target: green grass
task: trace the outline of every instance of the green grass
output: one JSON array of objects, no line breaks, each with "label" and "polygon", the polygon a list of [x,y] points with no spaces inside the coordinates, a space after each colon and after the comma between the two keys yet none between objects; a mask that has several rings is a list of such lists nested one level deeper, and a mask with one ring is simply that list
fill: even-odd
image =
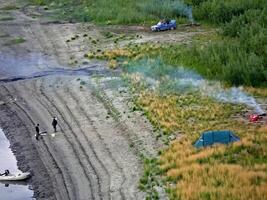
[{"label": "green grass", "polygon": [[15,18],[8,16],[4,17],[0,17],[0,21],[10,21],[15,19]]},{"label": "green grass", "polygon": [[120,49],[108,50],[102,53],[87,54],[89,58],[95,57],[96,58],[105,58],[109,60],[124,61],[128,62],[132,59],[138,60],[144,57],[153,58],[161,58],[163,63],[175,66],[183,66],[194,70],[207,79],[223,81],[227,85],[233,85],[237,86],[240,85],[265,87],[267,83],[267,74],[266,63],[263,62],[265,58],[261,55],[257,55],[252,52],[248,52],[244,49],[242,47],[240,43],[237,39],[230,39],[226,40],[223,36],[216,34],[207,35],[198,35],[193,38],[193,43],[190,45],[167,45],[163,46],[146,44],[140,45],[133,45]]},{"label": "green grass", "polygon": [[19,8],[17,6],[13,4],[8,4],[10,5],[6,5],[0,8],[0,10],[14,10]]},{"label": "green grass", "polygon": [[216,24],[220,27],[219,34],[221,39],[210,38],[208,42],[196,43],[190,47],[186,47],[174,50],[170,50],[162,55],[168,60],[173,63],[181,63],[193,68],[206,77],[212,79],[220,80],[232,85],[243,85],[261,87],[267,87],[267,30],[266,26],[267,20],[267,2],[263,0],[229,0],[225,1],[219,0],[188,0],[187,2],[193,5],[194,16],[199,20],[203,20],[210,23]]},{"label": "green grass", "polygon": [[242,49],[241,44],[236,40],[223,40],[216,42],[211,42],[203,44],[199,43],[195,43],[191,46],[184,46],[178,45],[171,48],[164,48],[159,51],[162,60],[168,64],[175,65],[183,65],[187,67],[191,68],[195,70],[206,78],[215,80],[219,80],[227,84],[232,85],[262,86],[266,86],[267,80],[267,67],[263,60],[266,58],[261,55],[257,55],[253,52],[248,52],[244,49]]},{"label": "green grass", "polygon": [[65,18],[80,21],[92,21],[103,24],[123,24],[150,23],[154,23],[160,19],[165,18],[180,18],[181,16],[185,17],[188,15],[189,7],[181,1],[163,0],[149,0],[145,1],[139,0],[134,1],[130,0],[100,0],[96,1],[90,0],[79,1],[79,2],[72,0],[65,1],[61,0],[30,0],[33,2],[40,5],[47,5],[56,8],[60,8],[60,15]]},{"label": "green grass", "polygon": [[210,21],[211,23],[218,24],[226,23],[231,21],[233,16],[238,16],[244,14],[247,10],[263,8],[263,7],[267,5],[265,0],[231,0],[222,1],[224,0],[186,0],[186,2],[193,5],[193,10],[195,18],[198,20]]},{"label": "green grass", "polygon": [[17,38],[12,39],[6,42],[6,43],[4,44],[9,46],[10,45],[14,45],[24,43],[26,40],[25,39],[21,37],[17,37]]},{"label": "green grass", "polygon": [[[196,71],[204,77],[208,79],[217,80],[221,81],[228,85],[233,85],[237,86],[241,85],[257,87],[267,87],[267,51],[265,50],[267,47],[267,29],[254,33],[256,34],[249,33],[249,35],[244,34],[241,38],[235,38],[215,33],[204,35],[197,35],[193,37],[193,42],[189,45],[167,45],[159,47],[151,45],[134,45],[124,48],[124,51],[118,51],[115,53],[111,54],[112,58],[117,60],[121,57],[135,58],[136,59],[146,56],[151,57],[160,57],[165,64],[169,64],[175,66],[183,65]],[[247,28],[243,31],[246,32]]]},{"label": "green grass", "polygon": [[140,180],[139,185],[139,189],[145,192],[146,192],[146,200],[157,200],[159,199],[159,195],[157,191],[155,190],[155,186],[162,187],[163,185],[161,178],[161,174],[162,174],[161,170],[159,167],[159,162],[157,158],[146,158],[143,156],[141,156],[141,158],[144,164],[144,172],[142,177]]}]

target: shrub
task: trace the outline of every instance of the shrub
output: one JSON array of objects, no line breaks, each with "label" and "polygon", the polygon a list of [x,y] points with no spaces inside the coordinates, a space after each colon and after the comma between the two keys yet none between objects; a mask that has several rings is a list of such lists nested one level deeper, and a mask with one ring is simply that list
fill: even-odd
[{"label": "shrub", "polygon": [[207,20],[213,23],[218,24],[228,22],[234,17],[232,16],[238,16],[242,14],[246,11],[250,9],[255,9],[264,8],[266,5],[266,1],[262,0],[253,0],[255,1],[247,0],[229,0],[225,1],[221,0],[203,0],[199,2],[194,1],[191,3],[195,6],[194,9],[194,13],[196,18],[202,20]]},{"label": "shrub", "polygon": [[60,13],[63,17],[80,21],[94,21],[100,23],[110,24],[111,23],[116,24],[121,23],[125,24],[132,23],[141,23],[154,21],[158,20],[162,18],[173,18],[181,16],[189,17],[190,8],[183,1],[163,0],[149,0],[145,1],[139,0],[134,1],[130,0],[100,0],[96,1],[90,0],[78,1],[70,0],[66,1],[60,0],[32,0],[32,2],[39,5],[43,5],[53,3],[57,7],[61,8],[61,13]]}]

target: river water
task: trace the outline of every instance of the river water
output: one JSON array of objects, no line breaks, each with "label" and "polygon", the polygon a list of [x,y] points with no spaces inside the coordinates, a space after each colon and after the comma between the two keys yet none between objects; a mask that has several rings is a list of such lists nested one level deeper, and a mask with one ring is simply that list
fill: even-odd
[{"label": "river water", "polygon": [[[3,200],[32,200],[35,198],[32,198],[33,194],[33,190],[30,190],[29,187],[25,181],[21,181],[23,182],[0,182],[0,199]],[[2,130],[1,128],[0,130],[0,172],[3,173],[5,169],[9,169],[10,173],[16,172],[20,172],[17,166],[17,161],[10,148],[10,144]]]}]

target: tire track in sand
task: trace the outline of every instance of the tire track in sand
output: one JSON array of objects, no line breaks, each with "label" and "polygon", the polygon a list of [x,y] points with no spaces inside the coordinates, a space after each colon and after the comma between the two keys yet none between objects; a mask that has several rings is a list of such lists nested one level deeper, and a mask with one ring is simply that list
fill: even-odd
[{"label": "tire track in sand", "polygon": [[[24,83],[18,86],[19,90],[17,88],[13,87],[13,91],[14,89],[18,95],[21,91],[25,92],[24,93],[20,95],[21,98],[26,102],[27,102],[27,105],[31,105],[30,109],[35,111],[34,112],[34,113],[39,116],[35,119],[43,122],[41,124],[45,124],[47,128],[51,126],[50,121],[48,124],[47,120],[49,117],[49,120],[53,116],[50,111],[48,106],[46,106],[43,102],[39,100],[35,90],[29,94],[28,95],[36,98],[31,98],[29,102],[29,100],[27,100],[27,95],[23,94],[26,92],[32,91],[32,87],[27,87],[27,84],[31,83],[32,81],[33,80],[25,82]],[[53,152],[58,155],[57,158],[63,164],[60,164],[59,168],[63,171],[65,172],[61,173],[68,179],[68,182],[70,186],[69,193],[72,193],[73,198],[70,198],[76,200],[78,196],[78,192],[77,194],[78,189],[75,184],[73,179],[69,174],[68,168],[67,168],[63,166],[67,166],[66,163],[58,151],[59,148],[54,145],[51,140],[49,140],[49,144],[53,147]],[[44,119],[43,120],[43,115],[45,116],[50,115]],[[35,123],[34,123],[33,127],[37,124]],[[70,187],[73,185],[74,189]],[[40,114],[42,113],[42,117]],[[64,133],[63,131],[63,135],[64,137]],[[49,136],[48,139],[50,139]]]},{"label": "tire track in sand", "polygon": [[[65,134],[67,129],[60,127],[62,131],[62,135],[69,144],[69,148],[73,150],[73,151],[69,153],[65,156],[70,157],[74,154],[74,157],[68,159],[73,159],[74,162],[76,158],[79,163],[77,167],[81,167],[80,171],[83,171],[83,177],[89,178],[88,177],[88,175],[85,171],[85,166],[82,165],[82,157],[79,156],[79,153],[75,152],[75,144],[73,145],[70,138]],[[72,185],[75,188],[73,192],[75,193],[74,197],[72,199],[76,200],[77,199],[88,199],[90,195],[90,199],[96,198],[92,195],[94,194],[99,194],[91,191],[89,196],[88,194],[87,196],[85,190],[82,191],[84,192],[78,191],[83,187],[80,187],[76,186],[77,182],[75,185],[75,179],[72,181]],[[44,101],[39,100],[40,94],[39,96],[35,94],[37,90],[38,89],[34,89],[34,93],[32,95],[36,96],[35,100],[39,102],[39,104],[45,108],[46,110],[43,112],[47,112],[50,116],[46,118],[52,119],[53,116],[55,116],[53,112],[50,111],[51,109],[49,105],[45,105]],[[75,174],[75,172],[79,169],[75,170],[72,170],[72,171],[68,169],[69,167],[67,163],[67,162],[62,161],[63,165],[60,167],[66,171],[65,174]],[[30,91],[34,86],[35,80],[30,82],[31,86],[29,87],[25,86],[28,84],[23,84],[23,85],[19,87],[23,87],[22,91]],[[86,187],[86,191],[88,191],[88,188],[92,190],[91,182],[88,182],[88,178],[86,183],[90,183],[88,187]],[[60,145],[59,147],[58,144],[54,151],[57,152],[56,148],[60,149]],[[52,125],[50,123],[45,125],[47,126],[47,127]],[[80,178],[76,176],[75,177],[71,176],[70,176],[71,177],[78,179]],[[53,140],[53,145],[55,144],[55,140]],[[83,197],[79,196],[83,195]],[[81,186],[81,185],[82,184],[78,185]],[[39,106],[38,109],[40,108]]]},{"label": "tire track in sand", "polygon": [[[59,136],[62,136],[66,141],[69,145],[69,148],[73,151],[67,155],[69,156],[74,155],[73,159],[77,160],[79,166],[83,172],[83,176],[86,177],[88,185],[87,190],[89,189],[91,194],[85,198],[88,199],[90,195],[90,198],[91,199],[101,199],[101,196],[99,197],[93,195],[98,194],[98,192],[92,190],[93,186],[92,187],[92,182],[94,182],[91,178],[89,174],[87,174],[85,169],[87,168],[87,165],[84,165],[82,159],[83,161],[83,157],[79,155],[79,150],[77,150],[77,146],[73,141],[72,143],[72,139],[67,132],[70,128],[65,128],[64,124],[68,123],[64,120],[62,113],[59,114],[63,119],[62,123],[58,125],[61,130],[62,134]],[[36,87],[36,82],[31,82],[31,86],[24,89],[30,90],[30,88],[34,88],[34,93],[36,101],[38,101],[41,106],[45,107],[46,111],[49,115],[49,119],[56,115],[57,111],[51,111],[53,106],[54,109],[56,107],[52,101],[48,101],[44,96],[44,93],[40,92],[40,96],[35,93],[39,90]],[[75,198],[73,199],[76,200],[80,193],[79,192],[78,194],[80,188],[76,188],[75,192],[78,193]],[[68,173],[75,174],[75,170],[73,169]],[[63,168],[70,167],[67,165]],[[77,180],[80,177],[76,177]]]},{"label": "tire track in sand", "polygon": [[[101,150],[105,152],[108,156],[102,156],[104,160],[105,161],[101,161],[101,165],[108,171],[105,166],[104,162],[110,167],[108,168],[111,172],[112,176],[114,176],[113,180],[114,179],[118,179],[118,175],[114,174],[118,171],[120,175],[119,174],[119,179],[122,179],[118,190],[122,199],[126,199],[125,194],[122,190],[126,179],[122,167],[121,168],[110,150],[105,142],[104,138],[101,135],[97,129],[94,125],[93,121],[87,113],[82,106],[82,105],[77,98],[71,91],[69,87],[68,88],[64,87],[63,92],[64,90],[64,94],[60,95],[60,94],[57,95],[61,96],[63,95],[64,97],[69,96],[68,101],[73,100],[76,109],[73,109],[72,112],[75,115],[79,115],[76,113],[78,113],[83,116],[88,124],[89,124],[91,129],[94,134],[90,134],[91,138],[94,142],[96,147],[101,148],[98,152],[102,151]],[[93,145],[90,141],[89,135],[82,131],[83,132],[87,142]],[[83,126],[78,122],[79,124],[79,128]],[[111,160],[111,163],[108,162],[108,160]],[[97,137],[96,138],[94,137],[93,139],[93,135]],[[110,186],[112,185],[110,182]],[[62,101],[64,101],[63,98]],[[114,191],[113,189],[112,192]]]},{"label": "tire track in sand", "polygon": [[[80,146],[84,147],[85,154],[92,154],[92,156],[88,156],[88,159],[93,158],[96,160],[95,165],[93,165],[93,166],[95,170],[96,174],[102,174],[98,176],[101,181],[101,187],[107,189],[103,190],[102,188],[102,194],[103,192],[104,194],[108,192],[108,199],[111,199],[110,192],[111,194],[110,187],[110,174],[109,172],[97,154],[93,146],[92,142],[89,141],[84,130],[81,128],[82,126],[79,120],[76,119],[80,117],[80,112],[77,116],[77,112],[74,110],[79,109],[79,105],[73,109],[67,105],[70,103],[71,98],[70,98],[66,101],[65,102],[66,96],[64,96],[68,94],[64,93],[64,95],[63,93],[64,99],[60,93],[56,91],[54,87],[53,86],[52,91],[49,96],[55,96],[58,101],[58,105],[62,105],[62,107],[61,111],[66,111],[65,114],[66,118],[69,118],[70,121],[73,122],[73,126],[77,129],[80,134],[81,132],[80,139]],[[61,79],[57,79],[52,85],[57,85],[59,80]],[[101,167],[103,169],[104,173],[104,174],[100,171]],[[105,186],[104,182],[109,182]],[[83,142],[87,142],[84,145]],[[105,159],[105,157],[102,158]],[[124,197],[123,194],[122,197]]]},{"label": "tire track in sand", "polygon": [[[133,148],[129,148],[129,140],[131,143],[131,136],[129,139],[129,134],[135,134],[131,132],[129,133],[128,127],[122,130],[118,124],[121,124],[115,120],[111,119],[113,121],[107,121],[106,116],[108,109],[104,103],[94,96],[95,90],[94,86],[89,83],[84,91],[79,95],[79,88],[71,87],[72,89],[69,90],[76,99],[78,103],[87,115],[91,115],[90,118],[92,122],[94,127],[99,133],[103,135],[103,142],[106,138],[110,147],[109,147],[113,152],[115,154],[120,166],[126,175],[125,180],[123,184],[124,188],[127,189],[127,199],[144,199],[142,192],[138,188],[139,179],[137,174],[141,171],[142,165],[140,165],[138,158],[137,160],[139,154],[136,154],[136,152]],[[108,139],[107,139],[110,131],[112,131],[113,137],[117,138],[115,145]],[[120,155],[121,150],[126,147],[122,145],[126,140],[127,146],[125,150],[125,153],[130,150],[127,154],[127,158],[125,161],[125,154]],[[64,86],[68,85],[69,80],[65,78],[65,83],[63,82]],[[122,146],[119,150],[116,148],[117,144],[121,144]],[[70,84],[75,86],[75,82]],[[135,159],[131,158],[131,154]],[[129,165],[129,160],[131,160],[130,163]]]},{"label": "tire track in sand", "polygon": [[[40,91],[40,94],[43,98],[49,105],[50,110],[53,109],[53,112],[49,111],[51,112],[51,117],[55,116],[59,116],[62,120],[62,125],[60,128],[63,130],[69,130],[70,132],[69,137],[65,137],[71,145],[74,150],[75,154],[79,160],[80,164],[80,166],[83,166],[84,173],[88,179],[90,183],[96,182],[96,184],[91,184],[91,189],[95,188],[94,189],[92,196],[93,199],[103,199],[103,194],[98,190],[101,190],[101,183],[97,171],[94,166],[91,162],[88,155],[87,155],[85,150],[81,144],[81,143],[77,134],[73,129],[66,119],[68,117],[58,108],[58,104],[56,107],[55,103],[56,99],[52,99],[48,97],[44,90],[43,81],[45,79],[41,79],[41,84],[36,91]],[[82,153],[83,159],[80,158],[82,157],[78,155],[80,151]],[[83,164],[82,160],[84,160],[88,163],[87,164]],[[92,180],[93,177],[96,181]],[[88,169],[89,166],[92,169]],[[87,170],[89,174],[86,173]],[[74,142],[71,141],[73,140]]]},{"label": "tire track in sand", "polygon": [[[66,98],[65,94],[63,94],[66,100],[67,99],[69,100],[65,101],[60,93],[56,91],[54,87],[52,87],[52,93],[48,96],[53,96],[58,100],[58,105],[62,105],[62,109],[58,109],[62,111],[59,113],[65,114],[65,120],[69,119],[69,120],[74,123],[71,125],[75,127],[70,129],[72,129],[76,128],[81,135],[77,136],[77,142],[78,140],[80,146],[84,149],[84,152],[86,155],[90,163],[90,158],[95,159],[94,163],[96,164],[92,165],[93,169],[94,168],[96,174],[98,174],[99,180],[101,184],[100,185],[103,194],[107,193],[108,197],[108,199],[111,199],[110,192],[111,194],[110,187],[110,175],[107,169],[97,154],[93,146],[92,142],[90,142],[86,136],[86,134],[82,128],[81,129],[81,124],[77,118],[79,118],[80,112],[79,114],[75,116],[75,110],[68,106],[68,104],[72,98]],[[52,85],[57,85],[59,80],[61,79],[57,79]],[[103,170],[103,172],[100,171],[101,167]],[[83,145],[83,142],[87,143]],[[91,154],[90,156],[87,154]],[[107,184],[103,183],[107,182]],[[74,107],[76,108],[80,107],[78,106],[79,107]]]},{"label": "tire track in sand", "polygon": [[[61,192],[59,193],[61,197],[61,198],[58,199],[66,199],[66,195],[63,194],[67,194],[67,199],[71,200],[69,192],[67,188],[65,179],[64,175],[56,160],[51,152],[50,148],[46,143],[44,140],[43,145],[46,147],[41,149],[47,152],[49,156],[52,160],[52,164],[58,171],[57,175],[58,174],[60,174],[62,181],[58,180],[55,176],[49,177],[52,179],[58,184],[56,185],[62,185],[63,183],[65,190],[65,192]],[[18,103],[17,102],[13,102],[13,104],[17,107],[19,111],[15,110],[16,113],[20,113],[21,111],[25,117],[25,118],[22,119],[20,115],[18,114],[17,115],[22,121],[29,120],[33,127],[35,126],[35,123],[33,119],[30,114],[26,111],[26,108],[25,108]],[[14,96],[13,96],[11,91],[6,87],[8,86],[1,85],[2,88],[6,91],[6,95],[3,96],[10,96],[13,100],[14,98]],[[28,135],[31,137],[33,136],[29,133],[33,132],[33,130],[23,123],[23,124],[28,131]],[[46,167],[50,174],[54,174],[54,172],[48,167]],[[58,191],[54,193],[58,195]],[[10,106],[9,107],[12,111],[12,107]],[[35,149],[39,149],[41,148],[37,148]],[[16,94],[18,94],[17,91]],[[18,97],[21,98],[23,97]]]}]

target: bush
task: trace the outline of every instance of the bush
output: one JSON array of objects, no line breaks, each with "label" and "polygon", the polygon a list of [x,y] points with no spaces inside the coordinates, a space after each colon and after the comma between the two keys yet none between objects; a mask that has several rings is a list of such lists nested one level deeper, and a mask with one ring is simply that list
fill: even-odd
[{"label": "bush", "polygon": [[209,79],[213,79],[222,81],[230,85],[266,86],[267,80],[267,69],[265,65],[265,59],[262,55],[258,55],[254,52],[248,52],[245,48],[241,48],[240,42],[231,40],[225,40],[218,42],[214,43],[210,43],[205,46],[200,47],[199,43],[195,43],[192,47],[184,47],[178,46],[171,48],[173,49],[168,48],[164,49],[160,52],[161,56],[165,63],[173,65],[178,65],[182,64],[188,67],[192,68],[205,77]]},{"label": "bush", "polygon": [[207,20],[213,23],[218,24],[228,22],[235,16],[238,16],[250,9],[263,9],[266,5],[266,1],[264,0],[229,0],[225,1],[221,0],[200,0],[202,1],[193,0],[192,3],[194,6],[194,13],[196,18],[200,20]]},{"label": "bush", "polygon": [[130,0],[100,0],[96,1],[90,0],[78,1],[70,0],[66,1],[60,0],[30,0],[39,5],[43,5],[45,4],[49,5],[52,3],[57,7],[61,8],[61,15],[66,18],[73,20],[84,21],[92,21],[100,23],[111,24],[109,23],[117,24],[140,23],[156,21],[163,18],[173,18],[183,16],[190,18],[191,14],[191,8],[186,5],[183,1],[163,0],[149,0],[145,1],[139,0],[134,1]]}]

